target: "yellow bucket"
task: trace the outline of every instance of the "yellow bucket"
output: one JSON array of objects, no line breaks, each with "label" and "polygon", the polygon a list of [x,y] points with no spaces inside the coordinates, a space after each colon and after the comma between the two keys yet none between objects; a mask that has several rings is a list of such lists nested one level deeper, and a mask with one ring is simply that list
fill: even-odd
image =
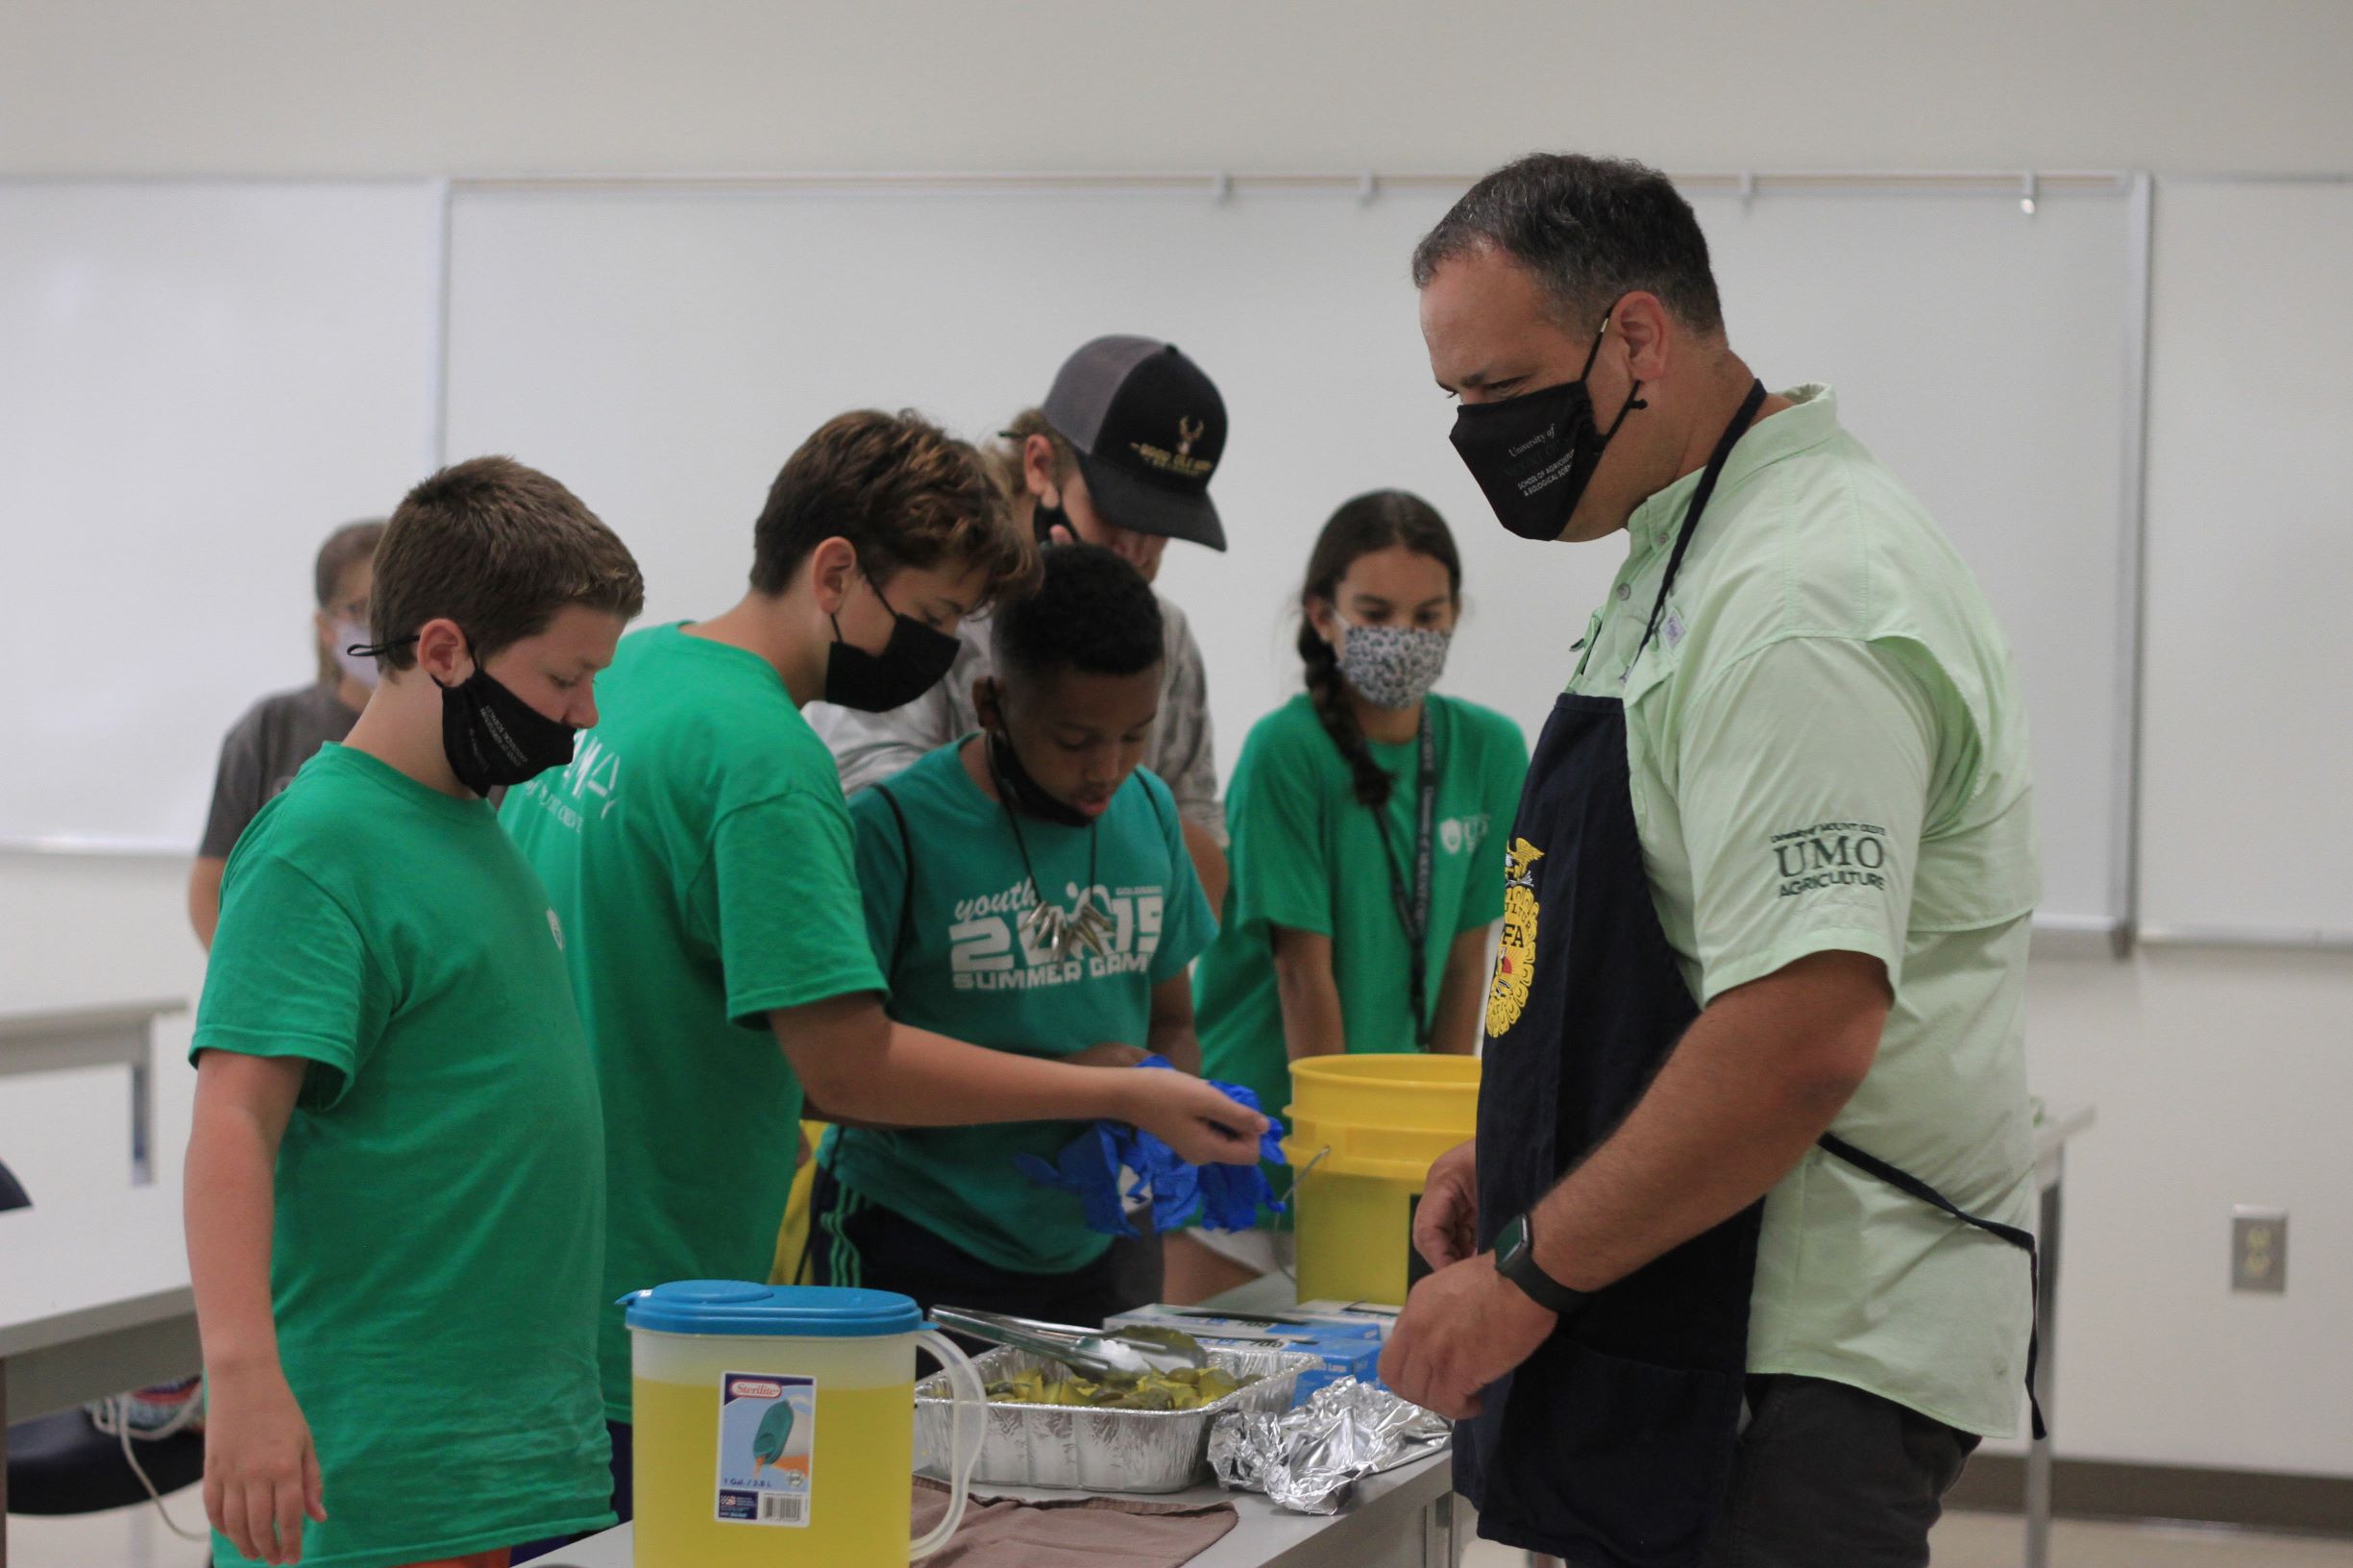
[{"label": "yellow bucket", "polygon": [[1298,1287],[1302,1299],[1403,1304],[1411,1284],[1429,1271],[1411,1248],[1411,1225],[1432,1163],[1475,1134],[1481,1062],[1474,1057],[1402,1054],[1320,1057],[1293,1062],[1292,1131],[1283,1147],[1296,1177],[1293,1192]]}]

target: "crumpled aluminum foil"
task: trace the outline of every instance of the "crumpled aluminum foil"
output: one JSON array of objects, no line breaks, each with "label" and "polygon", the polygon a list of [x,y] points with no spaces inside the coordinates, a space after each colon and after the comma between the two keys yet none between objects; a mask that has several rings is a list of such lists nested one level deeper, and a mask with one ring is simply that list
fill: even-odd
[{"label": "crumpled aluminum foil", "polygon": [[1450,1422],[1377,1386],[1343,1378],[1317,1391],[1306,1405],[1283,1414],[1238,1413],[1221,1417],[1211,1433],[1208,1458],[1219,1482],[1225,1489],[1262,1492],[1279,1507],[1303,1513],[1330,1515],[1346,1503],[1357,1480],[1430,1456],[1445,1446],[1453,1433]]}]

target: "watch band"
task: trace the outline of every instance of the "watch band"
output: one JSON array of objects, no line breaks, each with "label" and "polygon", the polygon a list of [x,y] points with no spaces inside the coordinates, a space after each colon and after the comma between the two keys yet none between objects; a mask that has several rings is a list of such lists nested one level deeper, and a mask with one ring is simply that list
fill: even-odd
[{"label": "watch band", "polygon": [[1499,1236],[1496,1254],[1498,1272],[1547,1311],[1566,1316],[1587,1301],[1589,1293],[1574,1289],[1552,1278],[1538,1265],[1534,1258],[1532,1229],[1528,1215],[1523,1214],[1507,1224]]}]

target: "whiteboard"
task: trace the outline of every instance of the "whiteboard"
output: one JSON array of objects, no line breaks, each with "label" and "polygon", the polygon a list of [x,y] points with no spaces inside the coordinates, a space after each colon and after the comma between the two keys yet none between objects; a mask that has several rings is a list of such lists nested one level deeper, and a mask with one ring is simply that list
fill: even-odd
[{"label": "whiteboard", "polygon": [[2353,321],[2346,300],[2347,256],[2353,256],[2353,184],[2165,182],[2158,191],[2152,300],[2141,877],[2144,919],[2150,935],[2353,942],[2353,636],[2346,609],[2353,591]]},{"label": "whiteboard", "polygon": [[[1171,548],[1161,585],[1190,616],[1207,655],[1221,764],[1229,768],[1250,724],[1298,687],[1289,610],[1313,535],[1340,500],[1379,485],[1417,490],[1448,516],[1463,548],[1469,612],[1445,687],[1506,710],[1534,734],[1573,663],[1569,651],[1622,557],[1622,545],[1532,547],[1502,532],[1446,442],[1453,411],[1431,382],[1407,270],[1410,247],[1451,202],[1450,194],[1294,192],[848,191],[628,185],[458,188],[453,205],[449,418],[452,457],[500,450],[551,470],[621,531],[647,568],[650,618],[714,614],[742,593],[754,516],[782,459],[821,421],[851,405],[917,406],[966,434],[987,435],[1042,394],[1064,355],[1094,333],[1142,332],[1175,341],[1219,382],[1233,429],[1215,488],[1232,553]],[[2047,194],[2030,219],[2013,197],[1853,190],[1694,196],[1715,250],[1733,340],[1770,384],[1832,381],[1847,423],[1922,494],[1981,576],[2018,649],[2033,723],[2050,912],[2093,922],[2118,917],[2119,613],[2128,230],[2122,194]]]},{"label": "whiteboard", "polygon": [[430,464],[437,351],[440,189],[437,184],[0,184],[0,723],[13,764],[0,772],[0,841],[192,850],[201,830],[222,734],[257,697],[314,678],[312,558],[329,530],[353,517],[385,513]]}]

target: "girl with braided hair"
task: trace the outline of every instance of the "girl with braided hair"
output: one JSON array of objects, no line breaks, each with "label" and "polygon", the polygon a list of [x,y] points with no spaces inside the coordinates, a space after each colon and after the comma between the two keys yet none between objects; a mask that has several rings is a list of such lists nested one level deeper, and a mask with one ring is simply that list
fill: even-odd
[{"label": "girl with braided hair", "polygon": [[[1480,1043],[1488,930],[1503,913],[1502,855],[1529,756],[1516,723],[1487,708],[1434,693],[1461,607],[1460,558],[1445,521],[1420,497],[1389,489],[1351,499],[1323,527],[1299,596],[1305,691],[1254,726],[1227,796],[1233,877],[1218,936],[1196,968],[1195,992],[1205,1076],[1252,1087],[1271,1114],[1290,1103],[1289,1063],[1305,1056],[1421,1050],[1471,1054]],[[1192,1231],[1168,1248],[1170,1299],[1185,1300],[1271,1270],[1282,1262],[1289,1237],[1263,1230],[1231,1237]]]}]

